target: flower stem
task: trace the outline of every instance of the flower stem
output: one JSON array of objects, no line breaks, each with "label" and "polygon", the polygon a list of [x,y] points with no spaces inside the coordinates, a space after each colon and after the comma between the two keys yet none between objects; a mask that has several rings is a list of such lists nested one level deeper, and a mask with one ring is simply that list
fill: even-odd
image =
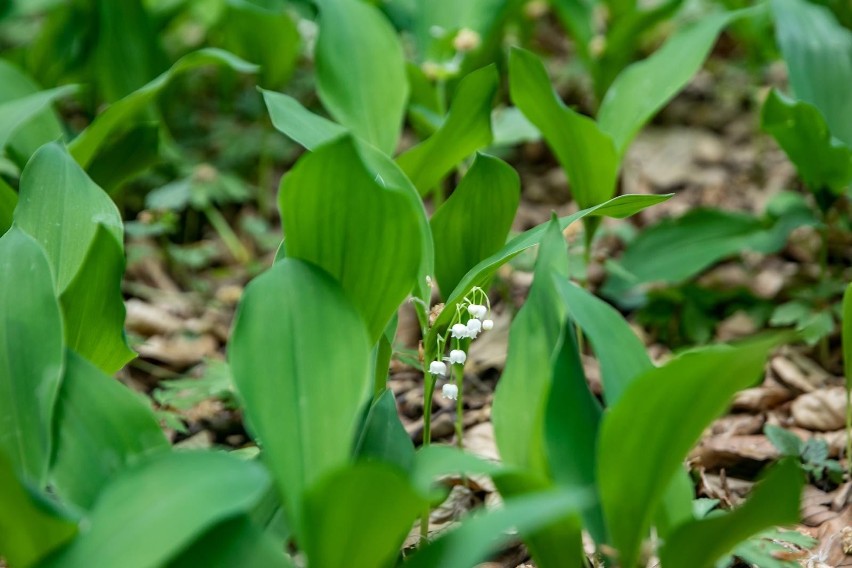
[{"label": "flower stem", "polygon": [[463,449],[463,387],[464,369],[462,365],[452,365],[453,368],[458,389],[458,393],[456,401],[456,422],[455,426],[456,440],[456,444],[459,449]]}]

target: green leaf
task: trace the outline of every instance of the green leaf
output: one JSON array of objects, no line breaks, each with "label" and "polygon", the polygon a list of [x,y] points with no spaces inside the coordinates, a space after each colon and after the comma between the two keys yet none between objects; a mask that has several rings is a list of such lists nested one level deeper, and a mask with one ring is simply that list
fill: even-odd
[{"label": "green leaf", "polygon": [[291,568],[295,565],[285,554],[282,546],[274,537],[261,529],[244,514],[232,519],[225,520],[208,531],[177,557],[168,563],[168,568],[196,568],[202,566],[209,568],[238,566],[246,568]]},{"label": "green leaf", "polygon": [[452,446],[445,446],[433,444],[419,448],[415,456],[414,465],[411,472],[411,482],[420,494],[430,499],[435,496],[433,489],[433,484],[438,477],[451,474],[463,475],[484,474],[492,477],[503,474],[507,468],[501,464],[486,460]]},{"label": "green leaf", "polygon": [[382,393],[372,404],[368,413],[354,453],[357,459],[376,460],[395,465],[403,470],[410,470],[413,464],[415,453],[414,444],[400,421],[396,403],[393,392],[389,389],[385,389]]},{"label": "green leaf", "polygon": [[317,92],[326,109],[341,124],[388,155],[394,152],[401,129],[408,93],[403,50],[394,29],[377,8],[359,0],[322,0],[318,2],[320,9],[319,35],[315,49]]},{"label": "green leaf", "polygon": [[826,187],[835,193],[840,193],[852,180],[852,149],[832,136],[822,113],[814,106],[808,103],[789,99],[773,89],[769,94],[761,110],[761,128],[773,136],[795,166],[801,178],[810,189],[815,191]]},{"label": "green leaf", "polygon": [[66,354],[66,367],[56,406],[54,422],[55,448],[50,473],[51,483],[60,497],[83,509],[90,509],[100,492],[117,473],[138,462],[146,455],[158,451],[167,451],[170,446],[150,408],[143,403],[138,396],[119,383],[116,379],[109,377],[79,355],[69,350]]},{"label": "green leaf", "polygon": [[88,168],[111,135],[133,124],[132,120],[151,103],[170,81],[182,73],[204,65],[216,64],[228,66],[237,71],[244,73],[254,72],[256,67],[225,51],[211,48],[207,48],[187,54],[173,64],[171,68],[141,87],[119,100],[113,103],[103,112],[69,144],[69,151],[77,162],[84,168]]},{"label": "green leaf", "polygon": [[414,490],[408,480],[399,470],[382,463],[360,463],[351,465],[328,476],[312,487],[305,496],[302,547],[312,568],[333,568],[344,566],[355,568],[371,568],[394,565],[399,550],[417,515],[427,504]]},{"label": "green leaf", "polygon": [[457,529],[449,530],[433,541],[418,550],[404,565],[408,568],[429,568],[437,566],[473,566],[482,561],[502,544],[513,537],[506,532],[512,528],[524,535],[530,534],[588,506],[591,500],[587,492],[574,490],[560,490],[531,495],[507,500],[501,508],[474,515],[463,521]]},{"label": "green leaf", "polygon": [[745,15],[748,11],[736,11],[702,18],[695,24],[677,32],[657,51],[645,60],[630,65],[616,79],[607,91],[598,114],[598,126],[611,137],[619,160],[623,157],[630,143],[640,129],[669,101],[681,90],[700,68],[715,43],[717,36],[731,21]]},{"label": "green leaf", "polygon": [[509,70],[511,100],[540,131],[568,176],[572,194],[582,209],[601,204],[614,196],[619,167],[619,158],[612,138],[600,128],[593,119],[582,115],[566,107],[553,90],[543,64],[533,53],[517,48],[511,50]]},{"label": "green leaf", "polygon": [[367,323],[372,344],[376,342],[400,304],[415,286],[420,268],[421,236],[418,217],[423,212],[416,209],[405,190],[393,185],[384,185],[384,179],[371,173],[360,156],[353,140],[347,137],[328,144],[301,158],[294,168],[282,179],[279,201],[287,248],[287,256],[309,261],[321,267],[338,280]]},{"label": "green leaf", "polygon": [[[457,304],[476,286],[484,286],[501,266],[522,252],[538,244],[550,222],[539,225],[510,240],[505,246],[470,269],[446,299],[446,305],[451,306]],[[671,194],[666,195],[622,195],[606,202],[559,219],[559,226],[562,231],[570,224],[587,216],[608,216],[620,218],[629,216],[645,208],[670,198]],[[430,329],[424,341],[424,345],[427,350],[435,348],[438,333],[443,333],[453,316],[453,310],[444,310]]]},{"label": "green leaf", "polygon": [[554,356],[557,352],[565,319],[565,308],[555,288],[553,276],[560,275],[567,278],[568,266],[567,248],[558,222],[554,218],[548,224],[536,262],[534,280],[524,305],[514,318],[509,333],[509,348],[503,373],[494,394],[492,417],[497,445],[502,459],[507,464],[546,478],[548,473],[544,442],[544,426],[547,395],[551,387]]},{"label": "green leaf", "polygon": [[313,150],[322,145],[349,132],[348,129],[332,121],[311,112],[305,108],[295,99],[287,95],[267,90],[260,89],[274,127],[284,134],[309,150]]},{"label": "green leaf", "polygon": [[293,523],[296,534],[301,535],[295,524],[300,517],[303,492],[325,474],[349,461],[362,403],[366,401],[372,380],[368,338],[363,322],[336,282],[316,266],[291,258],[284,258],[248,285],[238,310],[228,353],[235,383],[243,401],[250,428],[257,436],[278,486],[289,521]]},{"label": "green leaf", "polygon": [[796,98],[817,107],[823,115],[833,135],[845,143],[848,147],[852,147],[852,90],[852,32],[839,24],[833,14],[826,8],[801,0],[772,0],[771,7],[775,19],[776,39],[787,64],[790,85]]},{"label": "green leaf", "polygon": [[63,370],[62,317],[52,282],[51,268],[42,248],[29,236],[17,228],[12,228],[0,240],[0,414],[3,418],[3,426],[0,430],[0,451],[5,452],[22,481],[36,487],[42,487],[46,476],[51,452],[51,424]]},{"label": "green leaf", "polygon": [[44,111],[49,109],[51,104],[56,100],[76,91],[76,86],[67,85],[53,89],[37,92],[11,100],[0,102],[0,152],[4,149],[26,125],[43,116]]},{"label": "green leaf", "polygon": [[799,457],[803,447],[803,442],[797,435],[785,429],[775,425],[769,424],[764,425],[764,433],[772,444],[785,456],[792,456]]},{"label": "green leaf", "polygon": [[18,194],[0,177],[0,237],[11,227],[13,220],[13,213],[18,201]]},{"label": "green leaf", "polygon": [[474,163],[447,201],[433,214],[430,223],[436,252],[435,261],[435,275],[440,289],[446,294],[453,290],[465,274],[480,261],[497,251],[504,245],[520,200],[520,182],[517,172],[510,166],[497,158],[478,153]]},{"label": "green leaf", "polygon": [[15,224],[31,235],[44,247],[53,268],[57,291],[63,293],[81,269],[100,225],[104,227],[117,242],[123,242],[123,227],[118,209],[108,196],[95,184],[59,144],[48,144],[37,151],[28,163],[21,176],[18,208],[15,212]]},{"label": "green leaf", "polygon": [[844,371],[847,391],[852,391],[852,284],[851,282],[844,292],[842,303],[842,352],[844,364]]},{"label": "green leaf", "polygon": [[[602,503],[612,543],[620,552],[622,566],[634,566],[638,557],[640,545],[649,528],[650,520],[674,474],[679,470],[682,461],[705,427],[724,410],[735,392],[751,385],[761,374],[767,353],[775,339],[756,342],[736,347],[716,346],[693,351],[677,357],[664,366],[644,373],[634,381],[604,417],[599,438],[598,477]],[[630,475],[626,482],[624,474],[629,471]]]},{"label": "green leaf", "polygon": [[457,165],[475,151],[488,145],[492,141],[491,118],[491,108],[498,84],[498,74],[493,64],[466,75],[459,84],[448,113],[441,127],[429,138],[399,156],[396,161],[422,195],[426,193]]},{"label": "green leaf", "polygon": [[75,522],[58,514],[44,498],[36,499],[19,480],[16,474],[14,465],[4,450],[0,448],[0,485],[3,489],[0,493],[0,555],[16,568],[28,568],[73,537],[77,529]]},{"label": "green leaf", "polygon": [[115,240],[114,234],[101,224],[97,224],[95,235],[76,275],[61,295],[60,300],[63,311],[66,345],[90,361],[111,376],[137,355],[128,346],[124,332],[125,310],[121,287],[125,261],[121,244]]},{"label": "green leaf", "polygon": [[108,193],[112,195],[127,181],[138,175],[157,163],[159,159],[160,142],[159,137],[159,126],[155,123],[141,123],[120,134],[112,140],[110,144],[97,154],[87,169],[88,173],[92,179]]},{"label": "green leaf", "polygon": [[762,482],[758,483],[746,503],[732,512],[693,521],[681,526],[667,538],[660,552],[662,566],[688,566],[698,568],[712,568],[717,560],[722,557],[743,541],[775,525],[793,524],[799,520],[799,500],[804,480],[798,464],[795,459],[786,459],[774,467]]},{"label": "green leaf", "polygon": [[134,467],[121,472],[103,489],[87,519],[86,527],[72,543],[47,561],[44,568],[70,568],[96,566],[121,566],[127,568],[155,568],[165,564],[208,530],[224,520],[249,512],[260,499],[269,485],[269,478],[261,465],[217,452],[175,452],[155,455]]}]

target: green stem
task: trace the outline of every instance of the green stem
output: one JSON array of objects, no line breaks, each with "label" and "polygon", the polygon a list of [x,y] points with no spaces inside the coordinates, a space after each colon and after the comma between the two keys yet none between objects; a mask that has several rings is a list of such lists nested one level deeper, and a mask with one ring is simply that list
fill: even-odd
[{"label": "green stem", "polygon": [[464,369],[462,365],[452,365],[458,389],[458,395],[456,401],[456,422],[455,426],[456,438],[456,444],[459,449],[463,449],[463,387]]},{"label": "green stem", "polygon": [[847,389],[846,394],[846,451],[845,455],[847,463],[847,472],[850,480],[852,480],[852,390]]},{"label": "green stem", "polygon": [[[424,397],[423,420],[423,425],[422,446],[427,447],[431,444],[431,402],[436,380],[429,374],[427,370],[424,370]],[[428,536],[430,509],[428,504],[420,518],[420,543],[425,544],[428,540]]]},{"label": "green stem", "polygon": [[225,244],[234,258],[242,264],[246,264],[250,261],[251,257],[249,252],[234,232],[220,211],[212,206],[204,207],[204,212],[213,227]]}]

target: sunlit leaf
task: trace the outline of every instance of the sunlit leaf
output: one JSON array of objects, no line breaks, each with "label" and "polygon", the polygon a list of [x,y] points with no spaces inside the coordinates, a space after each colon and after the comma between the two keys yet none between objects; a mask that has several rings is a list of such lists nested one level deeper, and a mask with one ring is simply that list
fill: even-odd
[{"label": "sunlit leaf", "polygon": [[287,95],[268,90],[260,89],[274,127],[309,150],[313,150],[325,143],[346,134],[348,129],[332,121],[313,113],[306,109],[295,99]]}]

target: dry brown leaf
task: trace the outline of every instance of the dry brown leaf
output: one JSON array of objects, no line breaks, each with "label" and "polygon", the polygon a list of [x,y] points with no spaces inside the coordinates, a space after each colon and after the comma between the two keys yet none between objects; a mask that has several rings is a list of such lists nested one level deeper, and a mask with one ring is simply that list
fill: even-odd
[{"label": "dry brown leaf", "polygon": [[845,423],[846,401],[846,395],[844,387],[834,387],[814,391],[800,396],[792,403],[791,412],[796,425],[809,430],[824,431],[836,430],[843,427]]},{"label": "dry brown leaf", "polygon": [[125,325],[128,330],[146,337],[154,335],[170,335],[183,329],[183,323],[181,319],[174,316],[161,306],[153,304],[134,298],[130,298],[125,302],[126,316]]},{"label": "dry brown leaf", "polygon": [[689,457],[690,461],[710,470],[734,465],[746,460],[762,462],[779,458],[779,452],[764,435],[746,435],[744,436],[733,436],[715,437],[704,440],[698,447],[691,452]]},{"label": "dry brown leaf", "polygon": [[158,360],[175,367],[184,368],[200,362],[204,358],[214,355],[217,351],[218,342],[212,335],[203,335],[196,337],[189,337],[181,335],[173,337],[166,337],[158,335],[150,338],[143,344],[137,346],[137,351],[141,356]]},{"label": "dry brown leaf", "polygon": [[739,392],[735,397],[732,405],[735,410],[743,410],[751,412],[760,412],[769,410],[793,398],[793,394],[789,389],[773,384],[765,384],[765,385],[744,390]]}]

